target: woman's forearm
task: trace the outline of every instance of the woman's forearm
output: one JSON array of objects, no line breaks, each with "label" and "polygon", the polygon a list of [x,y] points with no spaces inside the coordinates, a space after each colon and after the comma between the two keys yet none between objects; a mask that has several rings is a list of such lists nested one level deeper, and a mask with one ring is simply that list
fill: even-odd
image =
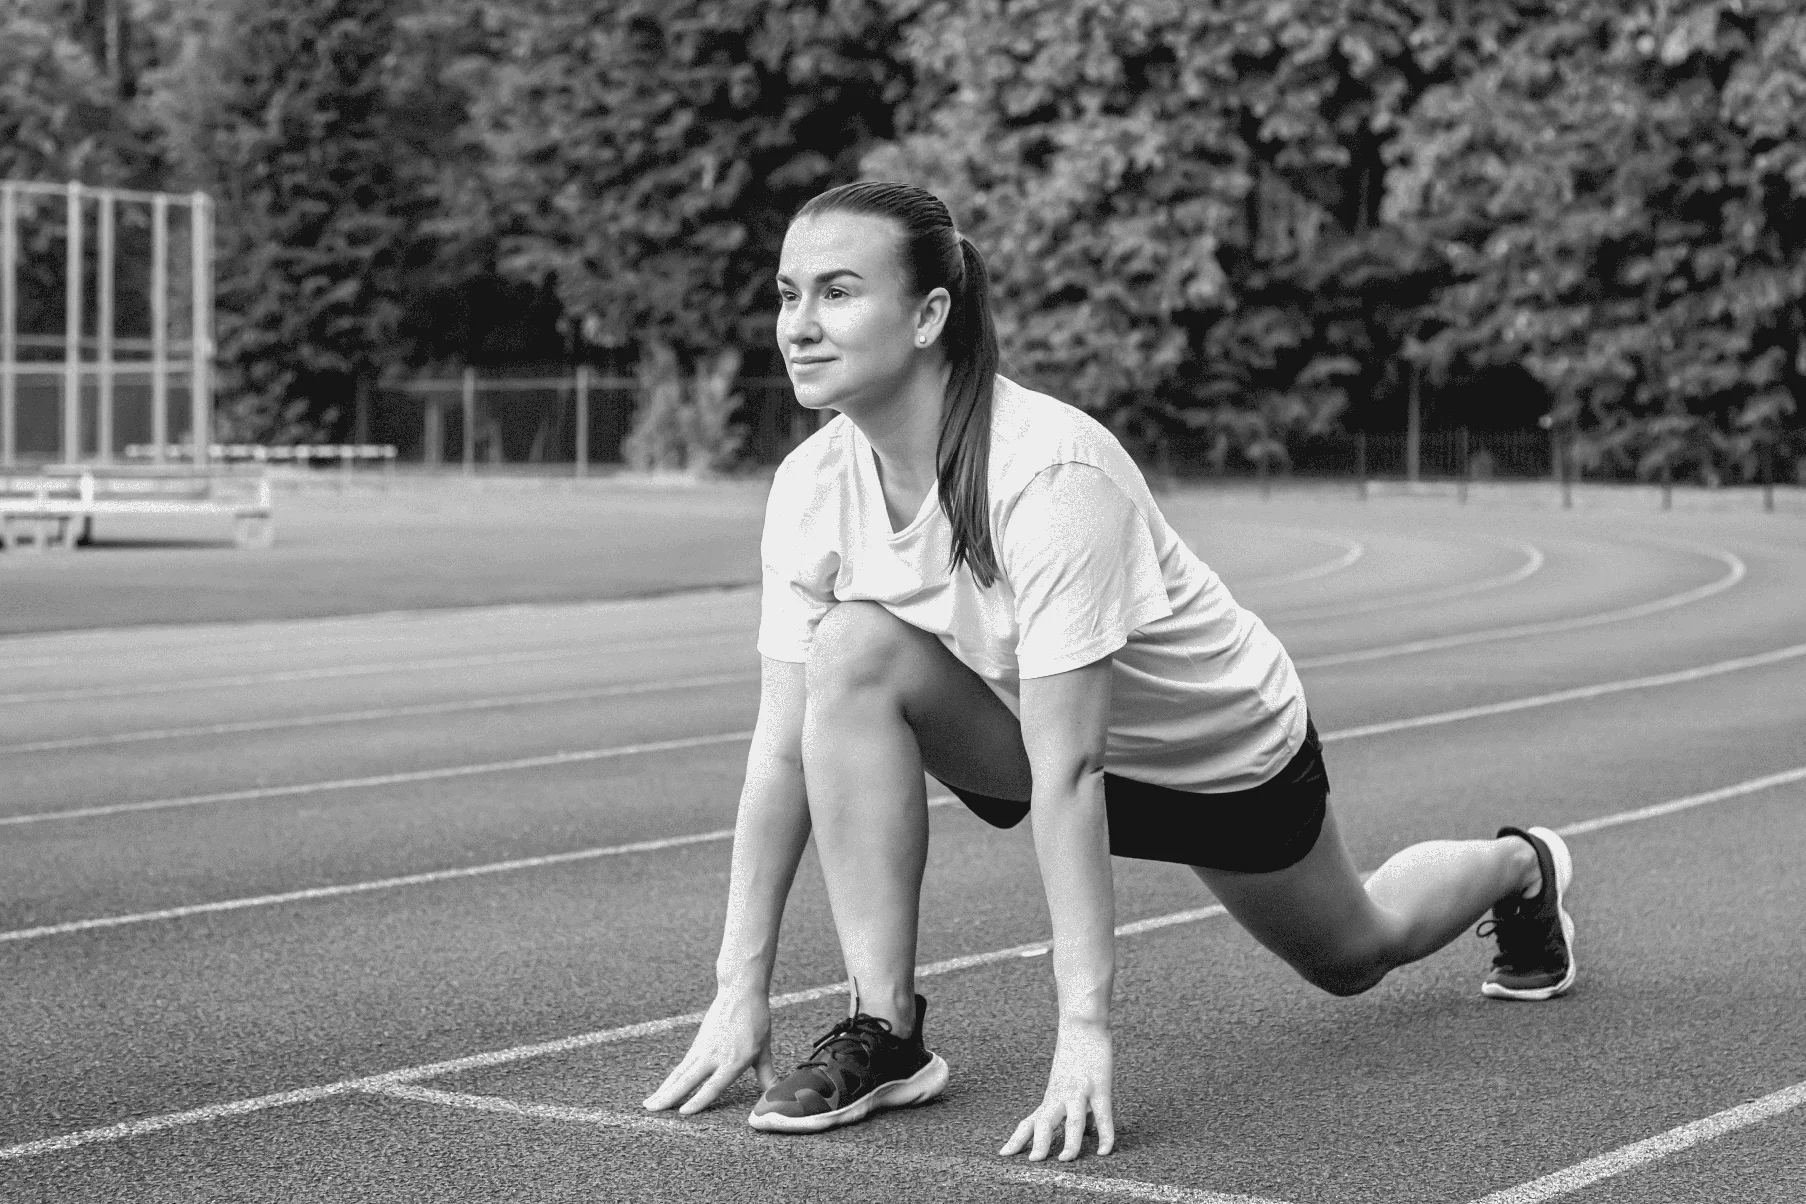
[{"label": "woman's forearm", "polygon": [[731,863],[727,915],[717,965],[719,989],[769,990],[784,906],[811,830],[800,760],[774,751],[756,734],[738,810]]},{"label": "woman's forearm", "polygon": [[1102,772],[1076,774],[1045,790],[1037,786],[1031,805],[1034,839],[1053,929],[1053,962],[1061,1020],[1108,1025],[1114,973],[1114,901]]}]

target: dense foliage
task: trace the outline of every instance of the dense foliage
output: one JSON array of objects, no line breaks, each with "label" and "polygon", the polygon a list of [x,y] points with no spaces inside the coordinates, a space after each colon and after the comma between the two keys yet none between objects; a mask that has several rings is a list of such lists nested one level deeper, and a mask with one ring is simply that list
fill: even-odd
[{"label": "dense foliage", "polygon": [[1547,412],[1595,465],[1650,476],[1746,479],[1767,456],[1789,469],[1800,454],[1806,347],[1806,18],[1793,0],[979,0],[406,0],[296,0],[0,0],[0,168],[15,176],[207,188],[220,198],[221,349],[230,415],[245,434],[348,431],[355,397],[381,377],[424,367],[584,360],[641,375],[646,402],[630,452],[645,466],[719,466],[733,454],[734,374],[771,372],[769,274],[788,213],[818,189],[865,174],[917,180],[941,192],[992,264],[1010,369],[1106,416],[1144,446],[1188,438],[1221,461],[1283,458],[1288,438],[1337,428],[1396,429],[1411,394],[1437,425],[1525,427]]}]

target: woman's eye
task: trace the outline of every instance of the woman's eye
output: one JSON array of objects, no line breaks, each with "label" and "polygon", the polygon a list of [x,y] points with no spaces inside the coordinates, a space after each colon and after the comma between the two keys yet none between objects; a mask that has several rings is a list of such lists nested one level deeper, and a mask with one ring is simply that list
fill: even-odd
[{"label": "woman's eye", "polygon": [[824,296],[830,299],[838,297],[843,297],[847,295],[845,291],[838,287],[831,287],[825,292]]}]

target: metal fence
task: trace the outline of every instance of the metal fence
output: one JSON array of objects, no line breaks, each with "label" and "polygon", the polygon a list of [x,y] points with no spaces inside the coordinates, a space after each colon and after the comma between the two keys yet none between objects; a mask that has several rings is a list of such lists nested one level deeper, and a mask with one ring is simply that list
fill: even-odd
[{"label": "metal fence", "polygon": [[[401,462],[486,472],[508,468],[587,472],[590,466],[620,464],[641,386],[635,378],[597,375],[580,368],[565,376],[484,376],[470,369],[458,376],[415,380],[379,390],[362,440],[396,446]],[[1337,433],[1287,439],[1283,454],[1261,462],[1235,452],[1214,460],[1206,438],[1177,434],[1161,445],[1130,448],[1148,466],[1174,478],[1271,476],[1467,480],[1546,478],[1557,472],[1550,434],[1543,431],[1452,431],[1423,432],[1415,440],[1405,433]],[[775,464],[818,427],[827,415],[797,406],[787,378],[744,378],[735,388],[741,399],[734,418],[742,433],[741,458],[750,464]]]},{"label": "metal fence", "polygon": [[[485,377],[468,370],[459,377],[415,380],[379,390],[369,418],[368,441],[395,445],[401,460],[430,467],[457,465],[470,472],[505,467],[564,466],[582,476],[593,465],[620,464],[641,386],[634,378],[601,376],[580,368],[567,376]],[[734,421],[743,429],[742,456],[753,463],[774,464],[818,427],[823,417],[796,404],[787,378],[744,378],[735,388],[741,399]]]}]

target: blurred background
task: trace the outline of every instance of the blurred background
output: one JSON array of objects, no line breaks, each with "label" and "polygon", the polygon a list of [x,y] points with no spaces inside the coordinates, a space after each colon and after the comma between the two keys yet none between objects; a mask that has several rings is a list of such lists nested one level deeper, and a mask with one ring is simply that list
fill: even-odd
[{"label": "blurred background", "polygon": [[[1593,478],[1727,484],[1804,479],[1806,439],[1798,406],[1806,360],[1806,19],[1795,0],[768,0],[0,0],[0,178],[210,195],[215,250],[215,438],[226,442],[394,444],[402,462],[528,473],[576,463],[724,474],[774,463],[813,427],[790,397],[773,344],[771,274],[788,216],[812,193],[863,176],[907,179],[937,191],[990,261],[1008,372],[1102,416],[1149,466],[1179,476],[1355,472],[1536,478],[1568,467]],[[65,209],[54,199],[20,211],[18,354],[60,355],[65,326]],[[58,381],[20,380],[15,454],[25,464],[57,457]],[[141,224],[122,216],[117,324],[123,338],[147,323]]]}]

